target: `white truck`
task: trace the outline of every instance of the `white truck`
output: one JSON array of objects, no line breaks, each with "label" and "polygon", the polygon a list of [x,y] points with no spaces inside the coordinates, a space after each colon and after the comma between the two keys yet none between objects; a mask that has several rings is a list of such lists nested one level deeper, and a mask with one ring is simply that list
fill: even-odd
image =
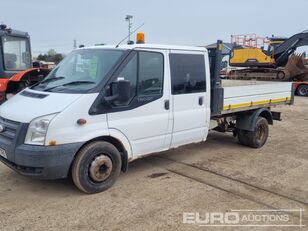
[{"label": "white truck", "polygon": [[222,84],[219,75],[221,52],[221,41],[218,41],[218,49],[208,50],[201,47],[194,47],[155,45],[141,43],[117,46],[99,46],[77,49],[72,52],[41,82],[24,90],[0,106],[0,160],[9,167],[23,175],[44,179],[57,179],[67,177],[70,173],[75,184],[82,192],[95,193],[111,188],[121,171],[126,172],[129,162],[149,154],[163,151],[183,145],[205,141],[209,131],[231,132],[238,137],[240,143],[255,148],[262,148],[268,137],[268,124],[280,119],[280,112],[271,112],[271,107],[280,104],[293,104],[292,83],[283,83],[247,84],[248,82],[227,81]]}]

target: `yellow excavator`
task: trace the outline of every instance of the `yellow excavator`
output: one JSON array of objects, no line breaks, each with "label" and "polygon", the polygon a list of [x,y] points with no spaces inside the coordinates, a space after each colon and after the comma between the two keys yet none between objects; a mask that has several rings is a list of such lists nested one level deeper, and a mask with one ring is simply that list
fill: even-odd
[{"label": "yellow excavator", "polygon": [[308,80],[308,69],[306,63],[308,62],[303,53],[299,55],[294,53],[296,48],[308,45],[308,31],[304,31],[304,32],[296,34],[288,38],[275,37],[269,38],[268,50],[264,50],[264,46],[260,48],[256,47],[234,46],[230,55],[229,65],[232,67],[241,67],[233,70],[228,74],[229,78],[249,79],[253,78],[256,79],[269,79],[292,80],[299,80],[301,81]]}]

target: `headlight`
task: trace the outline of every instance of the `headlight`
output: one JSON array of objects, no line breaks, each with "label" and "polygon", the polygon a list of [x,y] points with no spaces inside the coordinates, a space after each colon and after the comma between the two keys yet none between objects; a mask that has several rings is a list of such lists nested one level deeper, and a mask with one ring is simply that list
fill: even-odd
[{"label": "headlight", "polygon": [[31,121],[29,126],[27,132],[25,140],[25,144],[44,145],[47,131],[50,121],[54,118],[56,114],[52,114],[50,115],[39,117]]}]

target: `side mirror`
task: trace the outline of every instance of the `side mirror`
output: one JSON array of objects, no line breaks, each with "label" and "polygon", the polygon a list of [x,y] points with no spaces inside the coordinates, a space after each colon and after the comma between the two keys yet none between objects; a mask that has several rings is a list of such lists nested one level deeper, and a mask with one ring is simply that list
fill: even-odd
[{"label": "side mirror", "polygon": [[109,103],[113,103],[113,102],[117,101],[120,103],[126,103],[130,98],[130,81],[122,79],[120,79],[116,82],[117,94],[110,96],[104,97],[104,100]]}]

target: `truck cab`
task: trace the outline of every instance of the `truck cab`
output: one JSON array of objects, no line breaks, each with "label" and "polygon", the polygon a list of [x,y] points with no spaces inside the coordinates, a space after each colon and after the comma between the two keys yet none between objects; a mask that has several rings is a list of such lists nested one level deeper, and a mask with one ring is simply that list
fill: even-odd
[{"label": "truck cab", "polygon": [[30,38],[28,33],[10,29],[5,25],[1,24],[0,27],[0,78],[2,79],[11,77],[15,74],[21,71],[28,69],[32,67],[30,42]]},{"label": "truck cab", "polygon": [[28,33],[17,30],[12,29],[1,23],[0,28],[0,105],[2,103],[13,95],[25,88],[25,87],[37,82],[39,79],[39,74],[41,77],[47,75],[49,71],[48,69],[33,68],[32,61],[30,41],[30,37]]},{"label": "truck cab", "polygon": [[[210,129],[222,127],[235,131],[233,122],[226,127],[227,118],[234,121],[240,106],[233,107],[236,97],[240,97],[243,106],[243,96],[232,95],[227,99],[228,105],[223,105],[223,92],[211,76],[210,65],[216,65],[209,58],[208,50],[200,47],[171,46],[146,44],[116,46],[99,46],[77,49],[72,52],[41,82],[20,92],[0,107],[0,160],[9,167],[24,175],[46,179],[66,178],[70,171],[74,182],[79,189],[87,193],[101,192],[112,186],[121,171],[126,171],[129,162],[149,154],[159,152],[187,144],[205,141]],[[255,147],[261,147],[265,143],[268,132],[267,123],[272,123],[270,111],[265,107],[257,112],[256,104],[248,109],[250,117],[240,111],[243,120],[239,127],[248,134],[256,134],[256,128],[250,124],[261,115],[264,115],[263,122],[264,135],[260,143],[256,143]],[[275,92],[273,97],[289,95],[288,86],[281,92]],[[251,90],[247,90],[247,98],[252,96]],[[217,113],[214,108],[227,111]],[[261,100],[260,89],[256,92]],[[215,126],[210,125],[212,121],[217,122]],[[270,94],[265,92],[266,98]]]}]

